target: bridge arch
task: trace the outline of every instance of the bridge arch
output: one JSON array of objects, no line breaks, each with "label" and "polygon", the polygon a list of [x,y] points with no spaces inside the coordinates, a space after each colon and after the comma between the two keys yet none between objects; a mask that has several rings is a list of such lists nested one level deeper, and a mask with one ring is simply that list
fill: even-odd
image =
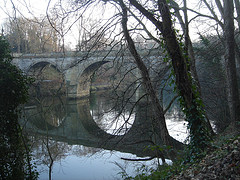
[{"label": "bridge arch", "polygon": [[64,94],[66,93],[65,84],[64,74],[54,65],[46,61],[43,61],[36,63],[29,67],[28,72],[27,70],[27,75],[34,78],[35,80],[31,88],[30,89],[30,94],[38,96],[46,96],[51,95]]},{"label": "bridge arch", "polygon": [[76,97],[79,98],[84,97],[88,97],[90,95],[90,91],[92,79],[95,71],[96,71],[104,64],[109,63],[109,61],[99,61],[90,65],[86,68],[84,70],[80,76],[78,80],[77,90],[77,94]]}]

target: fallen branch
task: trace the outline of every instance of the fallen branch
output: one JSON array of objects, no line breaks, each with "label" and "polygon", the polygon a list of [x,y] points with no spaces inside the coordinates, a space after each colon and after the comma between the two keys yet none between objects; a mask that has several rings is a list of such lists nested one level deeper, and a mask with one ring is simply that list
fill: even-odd
[{"label": "fallen branch", "polygon": [[122,160],[133,161],[148,161],[153,159],[157,157],[156,156],[152,156],[154,157],[146,158],[133,159],[125,158],[121,158]]}]

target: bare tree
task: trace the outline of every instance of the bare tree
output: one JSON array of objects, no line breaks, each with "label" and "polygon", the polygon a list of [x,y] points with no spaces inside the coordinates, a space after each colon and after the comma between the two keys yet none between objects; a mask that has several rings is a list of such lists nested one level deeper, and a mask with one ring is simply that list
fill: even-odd
[{"label": "bare tree", "polygon": [[4,31],[7,38],[11,46],[13,52],[24,53],[37,53],[52,52],[52,51],[56,52],[58,48],[58,38],[55,32],[55,31],[50,25],[46,19],[47,18],[40,19],[34,18],[36,19],[18,18],[13,19],[9,18],[9,21],[5,23],[4,28],[5,26]]},{"label": "bare tree", "polygon": [[229,107],[230,111],[231,119],[232,122],[240,120],[240,103],[238,87],[236,72],[235,54],[234,33],[234,27],[233,6],[233,1],[231,0],[224,0],[224,26],[225,46],[226,49],[225,52],[226,69],[227,73],[227,84]]},{"label": "bare tree", "polygon": [[[224,58],[226,62],[226,73],[227,71],[226,80],[226,86],[228,92],[229,102],[229,109],[231,116],[231,121],[234,122],[240,116],[236,114],[238,111],[240,102],[239,97],[238,83],[236,67],[236,63],[240,64],[239,63],[240,59],[240,55],[238,46],[237,41],[238,33],[236,33],[234,23],[234,19],[239,20],[239,2],[235,1],[235,9],[233,1],[223,1],[223,4],[221,1],[217,0],[209,2],[205,0],[201,0],[203,6],[207,7],[210,13],[210,15],[203,14],[199,12],[192,10],[191,11],[196,13],[197,17],[206,18],[210,19],[216,22],[214,27],[218,34],[225,48],[225,56]],[[237,17],[234,17],[234,11],[236,11]],[[220,30],[216,27],[220,26]],[[234,98],[231,96],[235,96]]]}]

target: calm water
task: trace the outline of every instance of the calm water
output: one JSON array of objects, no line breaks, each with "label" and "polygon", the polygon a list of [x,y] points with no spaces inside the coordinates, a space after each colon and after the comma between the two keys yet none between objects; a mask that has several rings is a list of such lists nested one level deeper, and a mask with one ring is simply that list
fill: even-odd
[{"label": "calm water", "polygon": [[[21,121],[32,142],[32,149],[35,163],[40,174],[39,177],[40,180],[45,180],[49,179],[49,169],[52,169],[51,175],[53,180],[95,180],[101,180],[122,179],[122,174],[126,174],[132,176],[136,175],[139,170],[150,168],[155,168],[158,162],[157,158],[146,162],[126,161],[120,158],[126,158],[134,159],[143,158],[137,147],[130,147],[115,146],[115,140],[104,143],[106,139],[112,136],[117,135],[121,136],[127,133],[130,134],[131,128],[135,126],[136,122],[143,117],[139,118],[139,114],[138,110],[132,110],[130,106],[126,106],[125,110],[121,111],[119,105],[110,100],[109,97],[102,94],[92,94],[91,99],[73,100],[66,100],[62,98],[45,98],[37,102],[33,101],[26,105],[24,118]],[[167,117],[167,125],[171,135],[178,140],[183,142],[186,137],[186,125],[184,121],[175,116],[174,112]]]}]

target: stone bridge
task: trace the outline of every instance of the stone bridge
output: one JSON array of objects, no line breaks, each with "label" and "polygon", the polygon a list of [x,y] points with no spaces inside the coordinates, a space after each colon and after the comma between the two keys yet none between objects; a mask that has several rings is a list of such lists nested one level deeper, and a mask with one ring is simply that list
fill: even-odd
[{"label": "stone bridge", "polygon": [[[121,67],[125,70],[134,66],[131,55],[127,52],[112,51],[96,51],[94,52],[73,52],[59,53],[37,54],[14,54],[13,64],[17,66],[25,73],[30,76],[34,76],[36,80],[35,84],[37,91],[40,89],[39,85],[40,81],[43,84],[41,88],[46,90],[46,86],[50,86],[57,91],[64,92],[68,98],[79,98],[84,97],[89,95],[92,74],[101,66],[107,63],[112,65],[108,65],[117,68],[116,65],[121,63]],[[146,60],[155,60],[159,59],[158,50],[140,50],[141,55]]]}]

